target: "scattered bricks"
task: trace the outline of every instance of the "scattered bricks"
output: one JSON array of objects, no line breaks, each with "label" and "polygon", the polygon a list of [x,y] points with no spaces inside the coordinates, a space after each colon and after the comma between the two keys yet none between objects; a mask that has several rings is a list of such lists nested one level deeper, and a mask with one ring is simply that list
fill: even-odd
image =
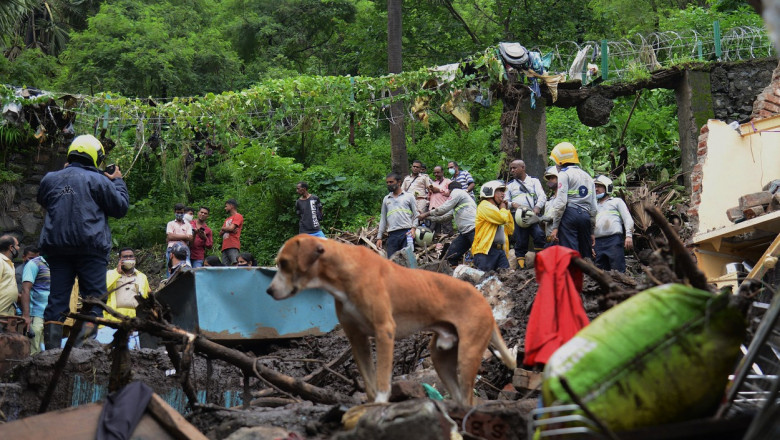
[{"label": "scattered bricks", "polygon": [[745,219],[751,219],[761,215],[765,213],[763,206],[759,205],[744,209],[743,212]]},{"label": "scattered bricks", "polygon": [[735,222],[744,218],[744,216],[742,208],[738,207],[735,207],[727,209],[726,214],[730,222]]},{"label": "scattered bricks", "polygon": [[499,392],[497,400],[516,400],[520,397],[519,393],[511,383],[509,383]]},{"label": "scattered bricks", "polygon": [[771,202],[773,197],[771,193],[767,191],[763,191],[744,195],[739,198],[739,206],[745,210],[760,205],[767,205]]},{"label": "scattered bricks", "polygon": [[769,205],[767,209],[767,212],[771,212],[780,211],[780,190],[773,195],[773,199],[771,203]]},{"label": "scattered bricks", "polygon": [[401,380],[392,383],[391,392],[389,399],[390,402],[399,402],[414,399],[427,397],[425,390],[421,384],[407,380]]},{"label": "scattered bricks", "polygon": [[522,368],[516,368],[513,377],[512,384],[518,391],[528,391],[541,389],[542,377],[542,373],[526,370]]}]

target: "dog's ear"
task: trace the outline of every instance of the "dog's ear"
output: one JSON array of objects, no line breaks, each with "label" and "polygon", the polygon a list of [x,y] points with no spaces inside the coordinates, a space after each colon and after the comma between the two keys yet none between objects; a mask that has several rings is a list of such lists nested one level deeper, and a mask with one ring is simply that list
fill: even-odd
[{"label": "dog's ear", "polygon": [[309,239],[304,239],[299,241],[298,260],[297,262],[299,271],[306,272],[317,260],[320,256],[324,253],[325,249],[321,242],[321,240],[317,238],[313,238]]}]

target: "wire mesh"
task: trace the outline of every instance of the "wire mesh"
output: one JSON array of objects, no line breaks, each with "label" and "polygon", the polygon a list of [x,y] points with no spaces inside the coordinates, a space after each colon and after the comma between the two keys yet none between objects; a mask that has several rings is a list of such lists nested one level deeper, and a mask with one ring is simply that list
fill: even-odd
[{"label": "wire mesh", "polygon": [[[700,33],[694,30],[687,31],[668,31],[634,35],[630,38],[608,41],[608,74],[610,79],[624,79],[630,76],[631,72],[641,68],[649,71],[687,61],[711,61],[716,60],[714,33]],[[721,47],[722,53],[719,61],[730,62],[757,58],[771,57],[777,54],[764,27],[743,26],[724,31],[721,36]],[[601,42],[591,40],[582,42],[564,41],[549,50],[552,54],[551,71],[561,72],[569,69],[579,51],[589,47],[586,58],[587,62],[601,66]]]}]

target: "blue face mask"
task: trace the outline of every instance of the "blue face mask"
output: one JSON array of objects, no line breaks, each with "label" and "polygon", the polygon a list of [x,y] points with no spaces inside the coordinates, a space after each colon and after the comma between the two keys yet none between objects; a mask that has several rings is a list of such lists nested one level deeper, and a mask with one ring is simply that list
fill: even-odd
[{"label": "blue face mask", "polygon": [[455,169],[453,168],[448,168],[448,171],[450,175],[454,175],[455,173]]},{"label": "blue face mask", "polygon": [[599,193],[601,194],[596,194],[596,198],[598,199],[602,199],[606,194],[607,193]]}]

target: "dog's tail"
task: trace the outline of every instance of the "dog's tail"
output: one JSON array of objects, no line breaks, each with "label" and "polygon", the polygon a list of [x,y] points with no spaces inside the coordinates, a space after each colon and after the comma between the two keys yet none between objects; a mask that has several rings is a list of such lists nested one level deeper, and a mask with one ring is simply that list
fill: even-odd
[{"label": "dog's tail", "polygon": [[511,353],[503,339],[497,324],[494,323],[493,330],[490,343],[493,348],[499,352],[501,361],[510,369],[515,369],[517,366],[516,356]]}]

